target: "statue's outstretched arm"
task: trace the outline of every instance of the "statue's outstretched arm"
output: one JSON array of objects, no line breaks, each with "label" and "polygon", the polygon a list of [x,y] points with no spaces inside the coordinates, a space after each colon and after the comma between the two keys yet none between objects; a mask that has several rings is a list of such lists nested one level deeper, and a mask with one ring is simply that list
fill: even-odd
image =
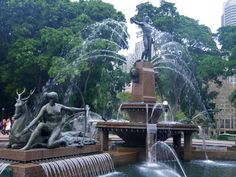
[{"label": "statue's outstretched arm", "polygon": [[133,18],[131,18],[130,21],[132,23],[134,23],[141,26],[144,25],[143,22],[140,22],[136,20]]},{"label": "statue's outstretched arm", "polygon": [[82,108],[70,107],[62,105],[61,104],[63,110],[64,109],[66,111],[75,112],[79,112],[87,110],[84,108]]}]

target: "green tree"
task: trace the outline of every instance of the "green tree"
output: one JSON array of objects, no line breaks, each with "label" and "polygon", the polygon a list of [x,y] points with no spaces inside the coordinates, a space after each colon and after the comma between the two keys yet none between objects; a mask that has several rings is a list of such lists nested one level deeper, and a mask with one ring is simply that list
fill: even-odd
[{"label": "green tree", "polygon": [[[185,67],[187,77],[182,76],[184,72],[178,69],[179,66],[176,65],[177,68],[172,68],[172,70],[166,71],[162,69],[158,69],[159,75],[157,83],[157,90],[163,99],[167,99],[170,103],[174,114],[181,110],[189,117],[192,117],[196,111],[201,111],[205,106],[207,110],[215,107],[211,102],[212,97],[216,95],[209,93],[208,86],[210,80],[219,84],[218,76],[225,75],[228,66],[228,62],[221,58],[222,54],[218,49],[216,44],[213,38],[213,34],[207,26],[201,25],[195,20],[179,14],[174,4],[164,1],[163,0],[160,7],[155,7],[148,3],[140,4],[137,8],[138,12],[135,18],[142,20],[143,16],[148,15],[151,19],[155,28],[163,32],[168,32],[171,36],[170,44],[176,41],[187,49],[187,51],[180,49],[184,52],[180,58],[176,57],[176,54],[169,54],[171,60],[176,59],[176,63],[182,63]],[[163,64],[158,67],[160,68],[167,68]]]},{"label": "green tree", "polygon": [[[113,89],[120,90],[125,82],[124,79],[119,80],[118,74],[123,74],[120,69],[121,63],[103,55],[91,56],[91,51],[95,50],[108,49],[115,52],[119,49],[110,43],[101,40],[90,45],[87,48],[83,46],[86,41],[88,31],[86,27],[109,18],[124,22],[124,15],[114,9],[112,5],[103,2],[99,0],[94,0],[74,2],[67,0],[42,1],[24,0],[20,1],[16,0],[8,0],[4,1],[0,1],[0,72],[0,94],[1,98],[0,107],[8,107],[8,112],[13,112],[13,107],[15,94],[15,90],[25,87],[29,89],[36,87],[36,93],[42,92],[42,88],[49,79],[57,78],[57,84],[49,89],[58,89],[61,93],[65,93],[68,89],[68,85],[71,82],[77,83],[75,92],[79,96],[73,95],[70,100],[77,103],[77,106],[81,106],[85,101],[92,104],[96,98],[91,95],[98,95],[98,89],[93,89],[96,85],[100,85],[102,93],[110,93],[104,96],[104,100],[109,100],[109,98],[115,98],[116,94]],[[124,47],[127,39],[120,41],[110,38],[106,41],[113,41]],[[112,79],[102,79],[108,76],[116,77],[116,84],[107,84]],[[112,32],[106,31],[101,35],[112,36]],[[84,56],[87,60],[76,62]],[[73,67],[74,63],[78,67]],[[72,77],[76,78],[73,81]]]},{"label": "green tree", "polygon": [[230,50],[236,46],[236,27],[234,26],[224,26],[226,27],[222,27],[218,29],[218,33],[217,34],[218,40],[222,46],[222,49],[230,51]]},{"label": "green tree", "polygon": [[228,62],[227,67],[227,75],[231,75],[235,74],[236,60],[236,27],[234,26],[226,26],[218,29],[217,36],[219,43],[220,41],[222,53],[224,53],[225,57],[225,58]]}]

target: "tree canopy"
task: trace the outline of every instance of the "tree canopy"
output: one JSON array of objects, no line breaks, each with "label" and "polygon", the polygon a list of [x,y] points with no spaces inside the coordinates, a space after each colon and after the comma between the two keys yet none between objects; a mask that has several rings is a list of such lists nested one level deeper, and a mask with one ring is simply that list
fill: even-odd
[{"label": "tree canopy", "polygon": [[[122,72],[120,67],[123,63],[118,60],[113,59],[108,55],[100,54],[92,55],[90,51],[103,49],[117,52],[119,49],[113,45],[104,42],[105,40],[98,40],[91,44],[87,45],[87,48],[83,47],[91,30],[85,28],[109,18],[121,22],[125,22],[124,15],[120,12],[116,11],[112,5],[98,0],[94,0],[74,2],[67,0],[51,0],[47,1],[35,0],[7,0],[5,1],[0,1],[0,82],[0,106],[5,107],[8,114],[13,115],[15,91],[24,88],[30,89],[35,88],[37,94],[41,93],[49,83],[54,83],[54,86],[45,90],[53,89],[63,96],[68,104],[73,103],[77,106],[83,106],[85,103],[91,105],[93,109],[99,113],[104,112],[106,107],[105,102],[116,98],[115,92],[121,91],[126,81],[126,75]],[[114,32],[114,27],[113,30],[100,31],[101,35],[100,37],[124,47],[127,36],[124,36],[124,42],[117,38],[109,38]],[[73,97],[68,93],[73,90]],[[73,83],[73,89],[68,86]],[[65,99],[65,94],[70,95]]]},{"label": "tree canopy", "polygon": [[[225,60],[229,61],[228,62],[228,66],[227,73],[228,75],[232,75],[236,73],[235,69],[236,65],[236,26],[226,26],[218,29],[217,35],[219,42],[220,42],[222,51],[225,55]],[[235,90],[230,94],[229,99],[229,101],[233,103],[235,103],[236,97],[236,90]]]}]

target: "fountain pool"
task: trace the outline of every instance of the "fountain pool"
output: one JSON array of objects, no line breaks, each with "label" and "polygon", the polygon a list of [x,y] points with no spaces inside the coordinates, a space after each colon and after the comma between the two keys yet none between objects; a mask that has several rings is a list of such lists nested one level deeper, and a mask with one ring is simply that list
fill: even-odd
[{"label": "fountain pool", "polygon": [[[163,163],[139,163],[135,164],[131,164],[127,166],[121,166],[116,168],[117,172],[109,174],[103,177],[158,177],[181,177],[183,176],[179,170],[177,168],[175,171],[175,165],[170,163],[167,165]],[[183,162],[182,165],[186,173],[187,177],[235,177],[236,171],[236,161],[221,161],[201,160],[194,160],[190,162]],[[170,168],[171,164],[173,168]]]}]

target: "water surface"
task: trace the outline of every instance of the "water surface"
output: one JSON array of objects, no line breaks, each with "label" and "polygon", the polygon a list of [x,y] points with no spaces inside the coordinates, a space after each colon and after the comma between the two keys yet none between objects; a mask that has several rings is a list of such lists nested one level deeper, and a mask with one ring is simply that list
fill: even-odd
[{"label": "water surface", "polygon": [[[173,162],[169,162],[168,164],[164,163],[160,163],[152,164],[145,163],[131,164],[127,166],[118,167],[116,168],[117,172],[110,174],[104,176],[107,177],[182,177],[184,176],[178,166]],[[236,161],[222,161],[200,160],[195,160],[197,161],[186,162],[182,163],[183,169],[184,169],[187,176],[188,177],[236,177]]]}]

